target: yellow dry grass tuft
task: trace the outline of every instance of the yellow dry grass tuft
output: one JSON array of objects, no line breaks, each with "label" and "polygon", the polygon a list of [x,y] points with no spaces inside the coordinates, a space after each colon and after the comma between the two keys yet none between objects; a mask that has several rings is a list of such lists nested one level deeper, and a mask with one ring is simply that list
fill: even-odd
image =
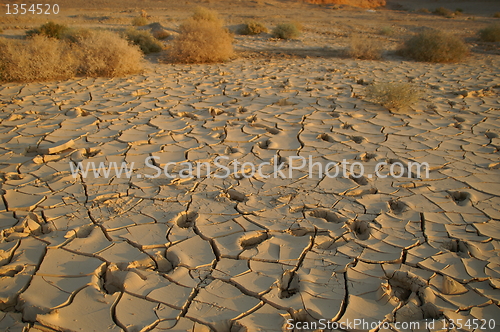
[{"label": "yellow dry grass tuft", "polygon": [[495,23],[490,25],[485,28],[480,30],[479,32],[479,36],[482,41],[491,42],[499,42],[500,40],[500,25],[499,23]]},{"label": "yellow dry grass tuft", "polygon": [[89,76],[104,76],[108,77],[123,76],[140,72],[142,69],[142,63],[143,55],[138,46],[132,45],[115,33],[108,31],[95,31],[88,36],[77,41],[77,53],[80,60],[80,66],[79,71],[83,74]]},{"label": "yellow dry grass tuft", "polygon": [[141,50],[144,54],[148,54],[156,52],[160,52],[163,48],[163,44],[154,37],[149,30],[139,30],[132,28],[128,28],[124,34],[125,38],[135,45],[139,46]]},{"label": "yellow dry grass tuft", "polygon": [[420,97],[422,91],[409,83],[390,83],[373,83],[366,88],[366,96],[367,100],[381,105],[390,110],[401,110],[406,108],[416,102]]},{"label": "yellow dry grass tuft", "polygon": [[290,39],[294,39],[299,37],[301,33],[301,26],[300,26],[295,22],[291,22],[289,23],[283,23],[279,24],[273,29],[272,33],[275,38],[286,39],[284,40]]},{"label": "yellow dry grass tuft", "polygon": [[218,14],[210,10],[198,8],[194,15],[183,23],[180,27],[180,33],[173,42],[171,48],[168,53],[167,59],[179,63],[209,63],[222,62],[231,58],[234,54],[232,42],[233,42],[233,35],[226,30],[222,25],[222,20],[218,18]]},{"label": "yellow dry grass tuft", "polygon": [[0,81],[12,81],[27,82],[48,80],[67,79],[75,75],[78,67],[78,61],[72,49],[70,43],[42,35],[36,35],[26,40],[22,40],[0,39]]},{"label": "yellow dry grass tuft", "polygon": [[268,31],[267,27],[262,24],[262,23],[255,21],[250,21],[243,25],[239,31],[238,30],[239,34],[244,35],[257,35],[263,33],[267,33]]},{"label": "yellow dry grass tuft", "polygon": [[132,25],[137,26],[144,26],[148,24],[149,22],[148,18],[143,16],[136,16],[132,21]]},{"label": "yellow dry grass tuft", "polygon": [[400,49],[400,53],[417,61],[432,62],[444,63],[451,62],[456,62],[464,59],[469,54],[469,49],[463,40],[454,35],[440,31],[440,30],[427,29],[412,37],[405,42],[403,47]]},{"label": "yellow dry grass tuft", "polygon": [[381,41],[376,39],[359,35],[353,35],[350,39],[350,44],[345,53],[350,57],[358,59],[367,60],[379,60],[382,56],[382,52]]}]

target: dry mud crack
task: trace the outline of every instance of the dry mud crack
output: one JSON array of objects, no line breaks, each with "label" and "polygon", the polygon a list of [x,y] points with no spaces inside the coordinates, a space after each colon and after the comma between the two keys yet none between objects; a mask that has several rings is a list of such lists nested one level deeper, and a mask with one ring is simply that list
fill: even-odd
[{"label": "dry mud crack", "polygon": [[[0,86],[0,224],[0,330],[9,331],[283,331],[289,318],[305,324],[323,319],[345,324],[358,318],[370,324],[381,321],[398,331],[397,322],[440,320],[497,319],[500,313],[500,244],[500,145],[499,62],[478,60],[457,66],[388,61],[383,63],[317,59],[273,60],[237,60],[224,65],[158,66],[145,75],[119,79],[78,79],[55,83],[7,84]],[[362,163],[368,171],[383,160],[389,165],[412,161],[430,164],[429,179],[405,170],[403,178],[360,176],[354,172],[334,178],[302,170],[290,170],[290,156],[309,158],[320,166],[345,161]],[[375,80],[410,80],[426,89],[425,98],[404,114],[394,114],[362,99],[363,81]],[[183,161],[212,166],[210,176],[169,178],[164,175],[151,177],[168,165],[172,175],[183,169]],[[93,176],[100,164],[134,165],[130,175]],[[88,176],[71,174],[77,164],[91,165]],[[282,161],[285,178],[267,178]],[[253,174],[250,166],[266,162],[261,174]],[[229,173],[217,167],[216,158],[224,156],[218,163],[229,166]],[[233,170],[234,160],[247,165]]]}]

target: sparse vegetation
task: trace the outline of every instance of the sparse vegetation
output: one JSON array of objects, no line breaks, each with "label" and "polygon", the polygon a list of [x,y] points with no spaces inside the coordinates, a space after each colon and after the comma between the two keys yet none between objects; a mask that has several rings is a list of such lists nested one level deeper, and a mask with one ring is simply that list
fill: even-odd
[{"label": "sparse vegetation", "polygon": [[137,26],[144,26],[148,24],[149,22],[147,18],[141,15],[136,17],[132,20],[132,25]]},{"label": "sparse vegetation", "polygon": [[68,42],[48,37],[44,35],[36,35],[26,40],[16,40],[0,38],[0,81],[16,81],[27,82],[45,80],[67,79],[75,75],[77,68],[77,60],[73,52],[71,52],[71,46]]},{"label": "sparse vegetation", "polygon": [[125,31],[124,35],[127,40],[136,45],[140,47],[141,51],[145,54],[147,54],[156,52],[160,52],[163,48],[162,43],[157,40],[151,33],[150,31],[146,30],[139,30],[132,28],[130,28]]},{"label": "sparse vegetation", "polygon": [[294,39],[299,37],[301,33],[299,28],[296,23],[290,22],[292,23],[285,23],[279,24],[273,29],[272,33],[275,38],[286,39]]},{"label": "sparse vegetation", "polygon": [[109,77],[122,76],[140,72],[142,69],[142,61],[143,55],[138,46],[132,45],[115,33],[108,31],[97,31],[90,34],[90,36],[81,39],[76,43],[78,56],[80,60],[79,72],[84,75],[91,76],[104,76]]},{"label": "sparse vegetation", "polygon": [[380,29],[379,34],[386,36],[390,36],[395,34],[393,33],[395,33],[393,28],[389,26],[385,26]]},{"label": "sparse vegetation", "polygon": [[433,62],[455,62],[463,59],[468,55],[469,49],[467,45],[459,38],[451,34],[445,33],[439,30],[427,29],[412,37],[406,41],[400,53],[413,59],[418,61]]},{"label": "sparse vegetation", "polygon": [[431,13],[431,11],[429,9],[425,8],[421,8],[417,10],[418,13],[422,13],[427,14]]},{"label": "sparse vegetation", "polygon": [[381,46],[380,41],[369,37],[365,37],[360,35],[353,35],[350,39],[350,45],[346,51],[346,55],[357,59],[370,60],[376,60],[381,58],[382,54],[382,50]]},{"label": "sparse vegetation", "polygon": [[106,76],[110,77],[126,75],[139,72],[142,68],[142,54],[137,46],[130,45],[127,41],[116,34],[108,31],[75,30],[62,39],[50,38],[42,34],[37,34],[25,40],[0,39],[0,80],[24,82],[63,79],[67,79],[79,74],[89,76]]},{"label": "sparse vegetation", "polygon": [[433,13],[440,16],[447,17],[453,17],[454,13],[454,12],[446,8],[442,7],[439,7],[435,9]]},{"label": "sparse vegetation", "polygon": [[167,31],[163,29],[159,29],[161,30],[157,30],[153,31],[153,35],[156,39],[161,40],[167,39],[171,34]]},{"label": "sparse vegetation", "polygon": [[192,17],[186,20],[180,27],[180,33],[173,43],[172,47],[167,55],[172,61],[182,63],[209,63],[226,61],[233,56],[233,45],[232,47],[233,36],[222,25],[222,21],[215,12],[205,9],[199,8]]},{"label": "sparse vegetation", "polygon": [[479,35],[481,40],[487,42],[499,42],[500,40],[500,25],[499,23],[495,23],[490,25],[483,29],[479,30]]},{"label": "sparse vegetation", "polygon": [[495,12],[493,16],[495,18],[500,18],[500,12]]},{"label": "sparse vegetation", "polygon": [[86,38],[88,38],[95,31],[87,28],[69,28],[63,35],[62,39],[65,39],[73,43],[75,43],[80,40]]},{"label": "sparse vegetation", "polygon": [[222,26],[224,25],[224,24],[223,20],[219,18],[219,16],[217,12],[204,7],[197,7],[194,12],[191,18],[197,21],[210,21],[218,24]]},{"label": "sparse vegetation", "polygon": [[262,23],[254,21],[250,21],[242,26],[242,28],[237,32],[242,35],[257,35],[263,33],[268,33],[268,31],[267,27],[262,24]]},{"label": "sparse vegetation", "polygon": [[366,98],[370,101],[381,105],[390,110],[400,110],[406,108],[416,102],[420,98],[421,92],[420,90],[409,83],[373,83],[366,88]]},{"label": "sparse vegetation", "polygon": [[26,35],[30,37],[32,36],[39,35],[43,35],[47,37],[60,39],[68,31],[68,27],[64,25],[58,24],[51,21],[47,22],[49,23],[44,24],[38,28],[33,29],[26,32]]}]

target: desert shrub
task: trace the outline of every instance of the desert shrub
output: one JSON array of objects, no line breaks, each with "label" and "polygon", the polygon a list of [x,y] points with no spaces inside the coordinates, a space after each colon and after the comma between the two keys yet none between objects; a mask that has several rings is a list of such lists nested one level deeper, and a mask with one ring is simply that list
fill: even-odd
[{"label": "desert shrub", "polygon": [[459,38],[453,35],[437,30],[427,29],[412,37],[405,42],[403,47],[400,51],[402,54],[418,61],[435,62],[453,62],[460,61],[468,55],[469,50],[467,45]]},{"label": "desert shrub", "polygon": [[56,38],[58,39],[63,37],[64,33],[68,31],[68,27],[64,25],[58,24],[51,21],[39,27],[32,30],[29,30],[26,32],[27,36],[42,35],[52,38]]},{"label": "desert shrub", "polygon": [[346,51],[346,55],[357,59],[372,60],[380,59],[382,55],[382,50],[381,46],[380,41],[375,39],[358,35],[353,35],[350,39],[350,44]]},{"label": "desert shrub", "polygon": [[419,13],[423,13],[428,14],[432,12],[428,9],[426,8],[425,8],[421,8],[416,11]]},{"label": "desert shrub", "polygon": [[109,77],[122,76],[139,72],[142,70],[142,61],[143,55],[138,46],[128,44],[130,43],[115,33],[108,31],[93,31],[89,36],[79,39],[75,44],[78,57],[80,61],[79,72],[84,75],[91,76],[104,76]]},{"label": "desert shrub", "polygon": [[167,39],[171,35],[168,31],[161,29],[153,31],[153,35],[156,39],[161,40]]},{"label": "desert shrub", "polygon": [[370,101],[381,105],[390,110],[399,110],[407,107],[416,102],[420,98],[421,92],[419,89],[408,83],[373,83],[366,88],[366,98]]},{"label": "desert shrub", "polygon": [[394,34],[394,30],[393,28],[389,26],[384,26],[386,27],[382,27],[379,32],[380,35],[389,36],[393,35]]},{"label": "desert shrub", "polygon": [[435,9],[433,13],[440,16],[449,17],[451,17],[455,14],[452,11],[446,8],[442,7],[439,7]]},{"label": "desert shrub", "polygon": [[149,22],[147,18],[148,17],[140,16],[136,16],[132,21],[132,25],[137,26],[144,26],[148,24]]},{"label": "desert shrub", "polygon": [[294,23],[280,23],[282,24],[278,24],[273,30],[272,33],[274,37],[282,39],[294,39],[300,36],[300,30],[298,26]]},{"label": "desert shrub", "polygon": [[233,54],[233,45],[232,47],[233,36],[225,29],[220,25],[220,21],[214,21],[210,20],[189,18],[180,26],[180,33],[173,42],[169,54],[172,61],[182,63],[209,63],[225,61],[229,59]]},{"label": "desert shrub", "polygon": [[500,12],[495,12],[493,16],[495,18],[500,18]]},{"label": "desert shrub", "polygon": [[485,28],[480,30],[479,33],[480,38],[482,41],[491,42],[496,42],[500,41],[500,24],[496,23],[490,25]]},{"label": "desert shrub", "polygon": [[218,14],[216,11],[208,9],[204,7],[197,7],[194,12],[192,16],[192,19],[198,21],[202,20],[205,21],[210,21],[216,23],[221,26],[225,24],[224,23],[222,19],[220,19]]},{"label": "desert shrub", "polygon": [[74,43],[81,39],[90,37],[90,36],[93,32],[93,30],[86,28],[70,28],[64,32],[61,39],[65,39],[73,43]]},{"label": "desert shrub", "polygon": [[75,75],[78,67],[77,62],[69,42],[48,37],[44,35],[36,35],[26,40],[14,40],[0,39],[0,80],[5,81],[15,81],[26,82],[46,80],[65,79],[69,78]]},{"label": "desert shrub", "polygon": [[145,54],[156,52],[160,52],[163,48],[162,43],[155,39],[153,35],[147,30],[137,30],[133,28],[130,28],[125,31],[124,35],[127,40],[136,45],[140,47],[141,51]]},{"label": "desert shrub", "polygon": [[239,34],[244,35],[255,35],[268,32],[268,30],[262,23],[254,21],[250,21],[242,26],[243,27],[239,30]]}]

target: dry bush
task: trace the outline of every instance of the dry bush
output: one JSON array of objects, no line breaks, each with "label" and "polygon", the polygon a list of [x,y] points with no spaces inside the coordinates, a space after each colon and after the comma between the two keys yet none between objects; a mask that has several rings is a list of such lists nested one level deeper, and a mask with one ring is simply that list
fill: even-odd
[{"label": "dry bush", "polygon": [[27,36],[43,35],[47,37],[56,38],[61,39],[65,33],[68,31],[68,27],[64,25],[58,24],[51,21],[39,27],[32,30],[28,30],[26,33]]},{"label": "dry bush", "polygon": [[242,28],[237,32],[242,35],[255,35],[263,33],[267,33],[268,31],[267,27],[265,27],[262,23],[254,21],[250,21],[242,26]]},{"label": "dry bush", "polygon": [[156,39],[161,40],[167,39],[171,34],[167,31],[163,29],[159,29],[161,30],[157,30],[153,31],[153,35]]},{"label": "dry bush", "polygon": [[279,24],[273,29],[272,33],[274,37],[282,39],[294,39],[299,37],[300,35],[300,31],[299,26],[295,23],[281,23],[283,24]]},{"label": "dry bush", "polygon": [[500,40],[500,24],[496,23],[490,25],[483,29],[479,31],[479,35],[481,40],[487,42],[499,42]]},{"label": "dry bush", "polygon": [[436,30],[427,29],[423,31],[407,40],[399,53],[418,61],[433,62],[455,62],[463,59],[469,54],[469,48],[461,39],[453,35]]},{"label": "dry bush", "polygon": [[81,39],[90,37],[90,35],[94,33],[94,30],[93,30],[86,28],[69,28],[68,30],[63,33],[62,39],[66,39],[72,43],[74,43]]},{"label": "dry bush", "polygon": [[150,31],[146,30],[139,30],[132,28],[130,28],[125,31],[124,35],[127,40],[136,45],[140,47],[141,51],[145,54],[153,53],[155,52],[159,52],[163,49],[163,45],[152,35]]},{"label": "dry bush", "polygon": [[439,7],[435,9],[433,13],[440,16],[447,17],[452,17],[454,16],[454,12],[446,8],[442,7]]},{"label": "dry bush", "polygon": [[370,60],[376,60],[381,58],[382,54],[382,50],[380,41],[372,38],[359,35],[353,35],[350,39],[350,44],[346,51],[346,55],[357,59]]},{"label": "dry bush", "polygon": [[389,36],[394,35],[395,32],[393,28],[389,26],[384,26],[386,27],[382,27],[379,32],[380,35]]},{"label": "dry bush", "polygon": [[419,89],[408,83],[373,83],[366,88],[366,98],[370,101],[381,105],[390,110],[400,110],[406,108],[420,99],[421,92]]},{"label": "dry bush", "polygon": [[14,81],[25,82],[62,79],[67,79],[75,75],[77,70],[77,61],[69,43],[65,41],[47,37],[43,35],[37,35],[25,40],[0,39],[0,80],[5,81]]},{"label": "dry bush", "polygon": [[500,18],[500,12],[495,12],[493,16],[495,18]]},{"label": "dry bush", "polygon": [[132,25],[137,26],[144,26],[148,24],[149,22],[147,18],[148,17],[138,16],[132,20]]},{"label": "dry bush", "polygon": [[115,33],[108,31],[94,31],[89,36],[80,39],[75,43],[78,57],[80,60],[79,72],[84,75],[91,76],[104,76],[109,77],[122,76],[140,72],[142,69],[142,61],[143,55],[138,46],[132,45]]},{"label": "dry bush", "polygon": [[224,24],[223,20],[219,18],[219,16],[217,12],[213,10],[208,9],[204,7],[197,7],[194,12],[191,18],[197,21],[203,20],[204,21],[210,21],[216,23],[221,26],[225,25]]},{"label": "dry bush", "polygon": [[180,63],[210,63],[226,61],[233,56],[233,44],[232,46],[233,36],[228,31],[221,26],[219,21],[190,18],[180,26],[180,33],[173,42],[169,55],[172,61]]},{"label": "dry bush", "polygon": [[429,9],[425,8],[421,8],[417,10],[418,13],[422,13],[427,14],[431,13],[431,11]]}]

